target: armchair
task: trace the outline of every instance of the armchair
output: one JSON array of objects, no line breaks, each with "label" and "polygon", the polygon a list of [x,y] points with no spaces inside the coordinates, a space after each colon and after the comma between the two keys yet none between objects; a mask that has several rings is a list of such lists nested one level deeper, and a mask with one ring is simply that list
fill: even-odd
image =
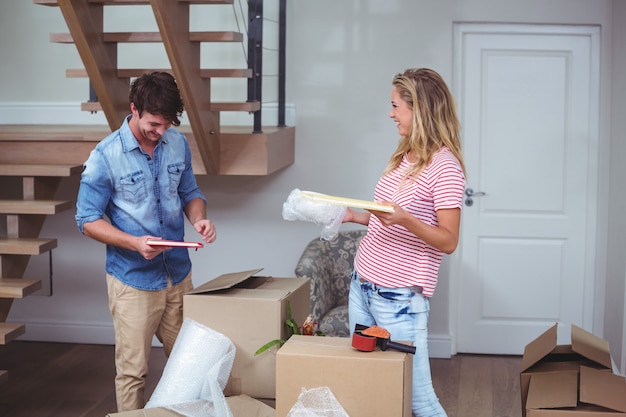
[{"label": "armchair", "polygon": [[348,318],[348,297],[354,258],[360,241],[365,234],[367,230],[353,230],[351,231],[341,231],[336,238],[331,241],[325,241],[318,238],[312,240],[305,248],[296,266],[295,272],[296,276],[309,278],[311,283],[311,314],[318,323],[318,329],[328,336],[349,337],[350,333]]}]

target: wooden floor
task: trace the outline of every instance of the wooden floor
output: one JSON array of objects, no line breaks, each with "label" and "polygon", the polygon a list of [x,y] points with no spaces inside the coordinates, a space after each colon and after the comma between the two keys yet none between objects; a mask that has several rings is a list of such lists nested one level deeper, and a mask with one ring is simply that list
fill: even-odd
[{"label": "wooden floor", "polygon": [[[115,411],[114,381],[114,356],[113,347],[108,345],[94,345],[13,341],[5,346],[0,346],[0,369],[9,370],[9,380],[0,385],[0,417],[104,417],[107,413]],[[451,359],[431,359],[431,366],[435,388],[449,417],[521,417],[519,384],[519,369],[522,357],[511,356],[457,355]],[[161,375],[166,360],[161,348],[153,348],[145,398],[149,398]]]}]

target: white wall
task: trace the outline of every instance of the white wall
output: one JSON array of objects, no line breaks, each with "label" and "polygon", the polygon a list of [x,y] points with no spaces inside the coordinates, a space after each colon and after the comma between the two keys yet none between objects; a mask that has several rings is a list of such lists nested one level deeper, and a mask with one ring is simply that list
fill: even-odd
[{"label": "white wall", "polygon": [[[612,5],[619,0],[457,0],[316,1],[288,0],[287,81],[287,101],[294,106],[296,133],[296,164],[265,178],[199,176],[199,181],[209,200],[208,215],[216,222],[219,236],[216,243],[192,254],[196,285],[225,272],[263,267],[265,274],[290,277],[304,244],[320,234],[316,225],[282,221],[281,206],[289,192],[297,188],[370,200],[376,181],[396,143],[398,132],[388,116],[391,77],[407,67],[432,67],[451,83],[453,22],[467,21],[569,24],[597,24],[602,26],[602,108],[623,103],[623,99],[609,100],[610,83],[619,81],[617,72],[608,78],[612,43]],[[93,117],[76,111],[88,91],[84,80],[64,78],[64,69],[82,67],[74,46],[49,44],[48,32],[67,32],[60,10],[21,1],[0,3],[0,80],[0,123],[31,122],[93,122]],[[25,339],[36,339],[108,343],[113,342],[104,281],[104,247],[78,234],[71,212],[48,219],[41,235],[59,236],[59,248],[54,251],[54,295],[32,297],[15,302],[9,319],[28,323]],[[450,334],[454,318],[449,314],[448,262],[443,265],[439,287],[433,299],[430,328],[433,356],[445,356],[450,350]],[[610,129],[608,116],[603,117],[602,154],[608,167]],[[67,180],[61,193],[72,199],[76,180]],[[143,56],[140,48],[129,55],[140,61],[155,59],[153,52]],[[606,225],[607,190],[599,212]],[[599,230],[601,247],[607,247],[606,230]],[[624,281],[624,265],[618,267],[622,273],[617,282]],[[608,168],[599,179],[607,184]]]}]

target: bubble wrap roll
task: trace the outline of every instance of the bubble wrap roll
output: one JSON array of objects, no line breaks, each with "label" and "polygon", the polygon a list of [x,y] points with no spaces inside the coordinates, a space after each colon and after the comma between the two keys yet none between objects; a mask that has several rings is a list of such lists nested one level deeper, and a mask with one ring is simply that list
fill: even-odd
[{"label": "bubble wrap roll", "polygon": [[222,334],[203,325],[187,317],[184,321],[163,372],[162,376],[145,408],[163,407],[172,409],[190,417],[219,416],[232,416],[226,402],[223,391],[229,378],[235,356],[235,347],[231,340]]}]

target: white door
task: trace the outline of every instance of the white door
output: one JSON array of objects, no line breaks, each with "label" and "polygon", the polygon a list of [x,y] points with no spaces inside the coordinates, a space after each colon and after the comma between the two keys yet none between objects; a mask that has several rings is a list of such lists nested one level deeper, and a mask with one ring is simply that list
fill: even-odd
[{"label": "white door", "polygon": [[560,334],[567,337],[571,322],[587,329],[592,325],[597,177],[599,90],[599,28],[587,26],[460,24],[455,26],[455,76],[453,88],[459,106],[465,160],[468,172],[467,187],[480,195],[470,197],[463,210],[460,247],[452,283],[458,300],[457,351],[472,353],[521,354],[525,345],[556,322],[561,325]]}]

